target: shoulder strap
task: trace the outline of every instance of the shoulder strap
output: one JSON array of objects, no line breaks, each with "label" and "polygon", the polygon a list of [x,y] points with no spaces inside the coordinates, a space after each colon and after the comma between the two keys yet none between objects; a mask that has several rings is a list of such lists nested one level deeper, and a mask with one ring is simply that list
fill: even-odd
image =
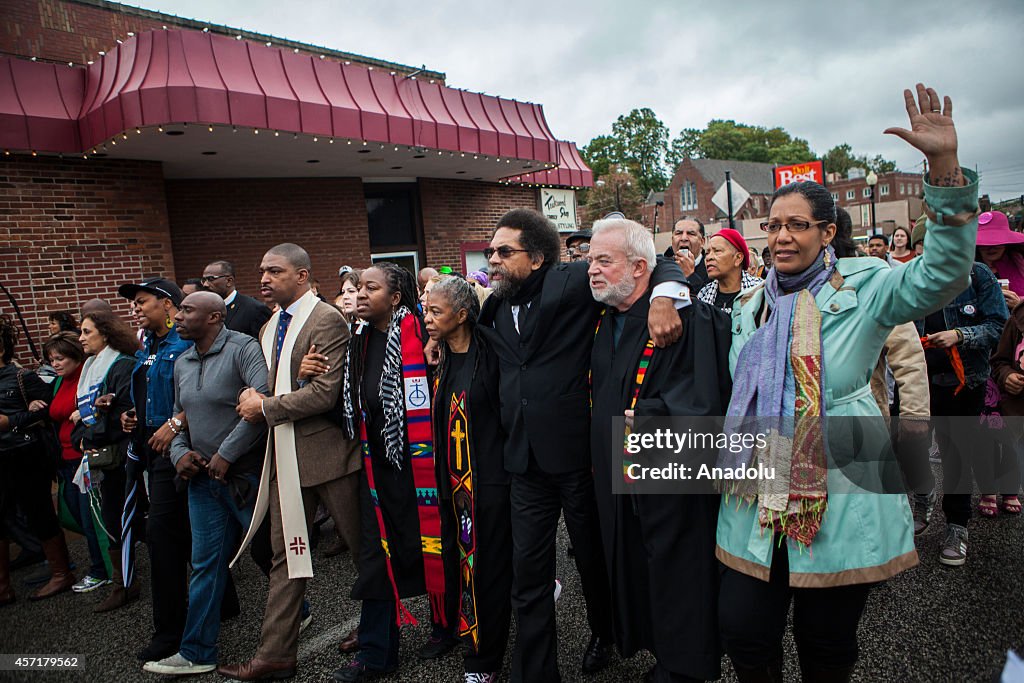
[{"label": "shoulder strap", "polygon": [[24,382],[24,376],[28,371],[19,367],[16,374],[16,379],[20,393],[23,399],[24,404],[27,410],[30,404]]}]

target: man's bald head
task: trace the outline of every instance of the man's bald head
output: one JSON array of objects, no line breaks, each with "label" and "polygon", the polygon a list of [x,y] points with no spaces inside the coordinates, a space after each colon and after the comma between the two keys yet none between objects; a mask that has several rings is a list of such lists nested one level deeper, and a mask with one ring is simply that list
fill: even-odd
[{"label": "man's bald head", "polygon": [[174,317],[175,326],[181,339],[194,340],[200,353],[204,353],[216,338],[223,328],[226,311],[226,307],[222,298],[214,292],[203,291],[190,294],[182,302],[177,313]]},{"label": "man's bald head", "polygon": [[217,293],[206,291],[200,291],[189,295],[182,303],[183,307],[186,301],[190,302],[198,310],[208,314],[220,314],[222,320],[226,315],[226,306],[224,300]]},{"label": "man's bald head", "polygon": [[418,283],[420,292],[423,292],[428,282],[439,274],[437,270],[431,267],[425,267],[420,270],[418,274]]}]

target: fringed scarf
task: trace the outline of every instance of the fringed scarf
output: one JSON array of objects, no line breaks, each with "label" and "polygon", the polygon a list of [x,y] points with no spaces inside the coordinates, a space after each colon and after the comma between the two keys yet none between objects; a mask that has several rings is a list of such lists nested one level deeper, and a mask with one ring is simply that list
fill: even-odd
[{"label": "fringed scarf", "polygon": [[832,276],[835,268],[835,252],[829,245],[807,270],[795,275],[779,274],[774,267],[768,272],[764,288],[765,304],[772,310],[768,320],[752,334],[739,355],[725,431],[732,433],[768,432],[767,447],[743,449],[735,454],[724,448],[719,457],[719,465],[727,468],[763,466],[774,469],[775,479],[732,480],[724,491],[758,506],[759,521],[762,528],[782,533],[808,548],[821,526],[827,503],[827,467],[824,432],[825,406],[823,388],[824,369],[821,336],[821,315],[814,297]]},{"label": "fringed scarf", "polygon": [[[426,588],[434,614],[440,615],[442,625],[447,626],[444,605],[445,586],[441,548],[441,526],[434,464],[430,406],[430,390],[419,322],[404,305],[393,315],[388,327],[384,364],[380,386],[380,394],[385,417],[385,460],[399,471],[405,460],[405,449],[408,442],[408,458],[411,463],[416,496]],[[375,477],[364,417],[359,422],[365,471],[378,525],[388,576],[393,588],[396,605],[396,623],[414,625],[418,622],[402,603],[392,565],[387,531],[375,485]],[[359,379],[350,377],[351,357],[344,372],[345,408],[346,428],[351,430],[354,417],[350,388]],[[359,326],[355,334],[365,334],[365,326]]]}]

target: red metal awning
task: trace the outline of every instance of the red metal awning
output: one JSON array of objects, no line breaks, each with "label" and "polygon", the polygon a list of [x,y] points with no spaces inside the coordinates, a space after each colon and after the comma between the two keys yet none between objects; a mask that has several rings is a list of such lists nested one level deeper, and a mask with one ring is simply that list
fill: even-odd
[{"label": "red metal awning", "polygon": [[525,174],[505,178],[504,182],[511,184],[546,186],[593,187],[593,174],[582,158],[575,144],[571,142],[559,141],[557,167]]},{"label": "red metal awning", "polygon": [[540,166],[565,163],[568,181],[547,184],[588,185],[589,171],[576,152],[566,153],[549,129],[541,106],[465,91],[365,67],[331,61],[216,34],[182,30],[149,31],[127,39],[85,69],[5,57],[0,58],[0,147],[55,153],[83,153],[131,129],[193,123],[214,126],[233,126],[424,148],[531,162]]}]

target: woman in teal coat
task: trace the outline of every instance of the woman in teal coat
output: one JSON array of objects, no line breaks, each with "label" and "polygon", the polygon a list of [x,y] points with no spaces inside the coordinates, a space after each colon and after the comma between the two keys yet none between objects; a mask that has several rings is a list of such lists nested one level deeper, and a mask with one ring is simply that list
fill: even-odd
[{"label": "woman in teal coat", "polygon": [[[917,103],[909,89],[904,93],[912,130],[887,129],[921,151],[929,161],[925,197],[929,219],[924,257],[892,270],[880,259],[852,258],[837,261],[830,243],[835,235],[836,208],[829,191],[813,182],[794,183],[776,190],[765,224],[773,265],[764,284],[742,293],[733,313],[733,343],[730,360],[735,382],[729,408],[730,418],[773,428],[766,448],[722,456],[726,467],[762,465],[776,468],[775,481],[734,482],[723,497],[717,533],[717,556],[726,567],[722,580],[719,618],[723,643],[741,681],[782,681],[782,644],[790,603],[794,602],[794,633],[804,680],[847,681],[857,658],[856,629],[871,586],[917,564],[911,511],[905,494],[882,494],[865,481],[872,464],[855,461],[839,470],[828,465],[853,443],[849,429],[859,429],[860,446],[851,456],[886,453],[889,435],[882,422],[832,419],[850,416],[881,417],[868,383],[890,329],[939,309],[968,285],[976,238],[977,179],[959,167],[951,101],[917,84]],[[851,492],[850,478],[869,491]]]}]

